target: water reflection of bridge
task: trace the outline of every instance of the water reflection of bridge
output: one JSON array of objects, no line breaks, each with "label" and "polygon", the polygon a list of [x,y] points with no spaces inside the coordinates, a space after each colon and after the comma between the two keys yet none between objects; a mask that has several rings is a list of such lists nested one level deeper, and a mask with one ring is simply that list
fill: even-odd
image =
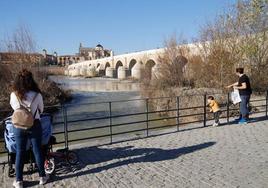
[{"label": "water reflection of bridge", "polygon": [[127,80],[125,80],[121,81],[117,79],[97,78],[91,78],[89,82],[89,79],[81,78],[69,78],[58,76],[50,76],[50,79],[54,81],[59,84],[60,84],[60,86],[67,90],[69,90],[81,92],[118,92],[116,91],[124,92],[139,91],[140,89],[140,83]]}]

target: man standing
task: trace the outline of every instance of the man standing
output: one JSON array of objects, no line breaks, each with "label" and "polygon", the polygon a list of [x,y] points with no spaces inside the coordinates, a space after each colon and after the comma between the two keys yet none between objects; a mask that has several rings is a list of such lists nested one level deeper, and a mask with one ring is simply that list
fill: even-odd
[{"label": "man standing", "polygon": [[235,83],[228,86],[227,86],[228,88],[232,87],[239,90],[240,98],[241,98],[240,109],[240,113],[239,124],[245,124],[248,122],[249,116],[249,104],[250,96],[252,93],[252,91],[249,78],[245,73],[244,75],[244,69],[242,68],[238,68],[236,69],[236,73],[239,77],[239,78],[238,82]]}]

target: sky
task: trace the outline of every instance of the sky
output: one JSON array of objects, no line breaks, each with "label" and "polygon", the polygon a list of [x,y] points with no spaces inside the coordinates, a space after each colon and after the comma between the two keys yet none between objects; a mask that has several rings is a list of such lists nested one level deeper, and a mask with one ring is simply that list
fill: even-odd
[{"label": "sky", "polygon": [[98,43],[102,44],[105,48],[113,50],[115,54],[121,54],[131,52],[153,49],[163,47],[165,39],[175,34],[179,36],[181,35],[190,42],[199,36],[200,27],[209,21],[213,21],[215,17],[236,2],[235,0],[0,0],[0,46],[7,36],[12,34],[19,25],[26,25],[30,30],[34,39],[37,44],[37,51],[40,52],[45,49],[50,53],[56,52],[60,55],[74,54],[78,52],[80,42],[87,47],[95,47]]}]

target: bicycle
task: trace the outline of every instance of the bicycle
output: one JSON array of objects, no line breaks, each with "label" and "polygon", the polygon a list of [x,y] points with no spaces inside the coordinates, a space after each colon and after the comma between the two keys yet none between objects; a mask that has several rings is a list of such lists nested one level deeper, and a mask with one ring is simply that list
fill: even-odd
[{"label": "bicycle", "polygon": [[[48,152],[46,156],[44,167],[45,167],[45,171],[47,174],[51,174],[54,173],[55,169],[55,159],[60,159],[61,161],[63,160],[71,165],[73,165],[77,164],[79,160],[78,156],[74,151],[70,151],[68,147],[67,148],[59,149],[54,152],[53,153],[52,147],[52,143],[51,146],[48,150]],[[56,141],[55,137],[51,139],[51,141],[54,145],[56,142]]]}]

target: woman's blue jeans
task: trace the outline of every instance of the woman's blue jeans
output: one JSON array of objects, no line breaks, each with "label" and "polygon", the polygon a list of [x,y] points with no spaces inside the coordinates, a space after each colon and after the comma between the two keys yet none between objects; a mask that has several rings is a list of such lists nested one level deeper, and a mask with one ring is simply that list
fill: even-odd
[{"label": "woman's blue jeans", "polygon": [[23,181],[23,170],[26,151],[27,140],[29,139],[31,143],[33,152],[34,153],[35,161],[39,170],[39,174],[40,178],[45,176],[44,165],[44,157],[41,149],[42,135],[42,128],[39,120],[35,120],[34,124],[30,129],[26,130],[14,127],[14,133],[16,144],[16,159],[15,163],[16,175],[16,180],[19,181]]},{"label": "woman's blue jeans", "polygon": [[240,95],[241,100],[240,107],[240,113],[242,116],[242,118],[247,119],[249,114],[249,105],[250,95]]}]

